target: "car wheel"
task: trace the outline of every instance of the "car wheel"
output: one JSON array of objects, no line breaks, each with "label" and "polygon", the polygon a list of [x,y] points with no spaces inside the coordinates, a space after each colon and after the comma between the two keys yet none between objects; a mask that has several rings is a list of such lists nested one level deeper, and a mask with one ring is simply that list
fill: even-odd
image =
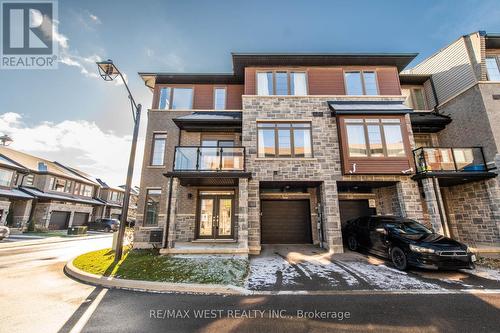
[{"label": "car wheel", "polygon": [[391,259],[394,266],[399,270],[406,270],[407,266],[407,260],[406,255],[403,250],[402,251],[399,247],[395,247],[391,249]]},{"label": "car wheel", "polygon": [[359,247],[359,244],[355,236],[356,235],[349,235],[347,239],[347,243],[349,250],[353,251],[357,251]]},{"label": "car wheel", "polygon": [[107,225],[104,229],[105,232],[111,232],[111,228],[108,226]]}]

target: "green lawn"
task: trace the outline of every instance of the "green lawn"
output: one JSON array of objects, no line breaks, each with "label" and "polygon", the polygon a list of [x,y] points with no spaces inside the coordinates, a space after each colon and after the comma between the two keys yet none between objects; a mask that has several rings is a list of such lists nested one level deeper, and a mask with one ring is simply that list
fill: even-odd
[{"label": "green lawn", "polygon": [[27,235],[45,237],[74,237],[72,236],[68,236],[66,230],[60,231],[59,231],[53,230],[55,231],[37,232],[24,232],[23,234]]},{"label": "green lawn", "polygon": [[84,254],[76,258],[73,263],[76,267],[87,272],[99,275],[112,276],[125,279],[171,282],[224,284],[243,285],[244,280],[248,272],[248,260],[242,259],[211,257],[204,256],[197,258],[185,258],[159,255],[149,250],[132,250],[127,252],[124,258],[118,265],[114,265],[114,252],[110,249],[105,249]]}]

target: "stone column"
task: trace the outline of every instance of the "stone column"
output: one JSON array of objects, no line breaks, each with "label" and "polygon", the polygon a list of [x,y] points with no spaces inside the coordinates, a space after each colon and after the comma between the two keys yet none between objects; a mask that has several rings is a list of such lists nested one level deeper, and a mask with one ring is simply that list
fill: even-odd
[{"label": "stone column", "polygon": [[[178,190],[178,186],[179,182],[178,178],[173,178],[172,185],[172,193],[170,205],[170,215],[168,235],[167,244],[166,248],[173,248],[175,244],[176,236],[176,227],[175,229],[176,223],[177,204]],[[166,214],[168,214],[168,202],[169,188],[170,182],[168,182],[166,187],[167,209]]]},{"label": "stone column", "polygon": [[239,178],[238,195],[238,247],[243,248],[248,248],[248,178]]},{"label": "stone column", "polygon": [[437,180],[433,178],[422,178],[422,184],[425,197],[425,203],[427,207],[430,220],[432,226],[435,232],[439,234],[449,236],[449,231],[445,229],[447,224],[446,215],[443,210],[443,215],[440,214],[439,206],[444,207],[440,189]]},{"label": "stone column", "polygon": [[248,181],[248,242],[249,250],[251,254],[259,254],[261,249],[260,238],[260,202],[259,181],[254,179]]},{"label": "stone column", "polygon": [[403,217],[414,219],[418,221],[423,221],[423,213],[421,204],[420,195],[417,183],[409,178],[401,180],[396,186],[398,201],[400,207],[400,211]]},{"label": "stone column", "polygon": [[343,247],[341,229],[341,225],[337,190],[336,181],[328,180],[321,185],[321,198],[323,209],[323,230],[327,245],[328,248],[331,253],[343,253]]}]

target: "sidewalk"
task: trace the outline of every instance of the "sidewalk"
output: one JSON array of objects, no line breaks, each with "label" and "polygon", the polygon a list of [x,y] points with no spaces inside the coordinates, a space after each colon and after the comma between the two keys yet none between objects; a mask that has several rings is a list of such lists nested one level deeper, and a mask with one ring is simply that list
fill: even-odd
[{"label": "sidewalk", "polygon": [[92,239],[103,238],[112,238],[112,234],[94,233],[85,236],[76,236],[60,237],[56,236],[46,237],[36,235],[16,234],[12,235],[5,240],[13,239],[17,240],[13,242],[4,241],[0,242],[0,250],[7,249],[18,248],[26,246],[38,245],[42,245],[54,243],[59,243],[80,240]]}]

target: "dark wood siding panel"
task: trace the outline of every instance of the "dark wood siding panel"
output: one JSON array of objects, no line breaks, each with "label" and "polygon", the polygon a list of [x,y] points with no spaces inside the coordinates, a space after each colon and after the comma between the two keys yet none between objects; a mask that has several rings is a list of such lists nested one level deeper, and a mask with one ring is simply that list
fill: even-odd
[{"label": "dark wood siding panel", "polygon": [[213,109],[213,93],[214,85],[211,85],[199,84],[194,86],[194,97],[193,108],[196,109]]},{"label": "dark wood siding panel", "polygon": [[254,68],[245,68],[245,85],[244,94],[247,95],[256,95],[256,69]]},{"label": "dark wood siding panel", "polygon": [[228,85],[227,88],[227,104],[226,108],[229,110],[241,110],[242,108],[242,96],[244,92],[244,85]]},{"label": "dark wood siding panel", "polygon": [[343,72],[341,68],[310,68],[308,71],[308,77],[309,95],[345,95]]},{"label": "dark wood siding panel", "polygon": [[377,78],[379,87],[379,91],[380,95],[401,95],[401,90],[400,86],[398,73],[396,68],[377,68]]}]

